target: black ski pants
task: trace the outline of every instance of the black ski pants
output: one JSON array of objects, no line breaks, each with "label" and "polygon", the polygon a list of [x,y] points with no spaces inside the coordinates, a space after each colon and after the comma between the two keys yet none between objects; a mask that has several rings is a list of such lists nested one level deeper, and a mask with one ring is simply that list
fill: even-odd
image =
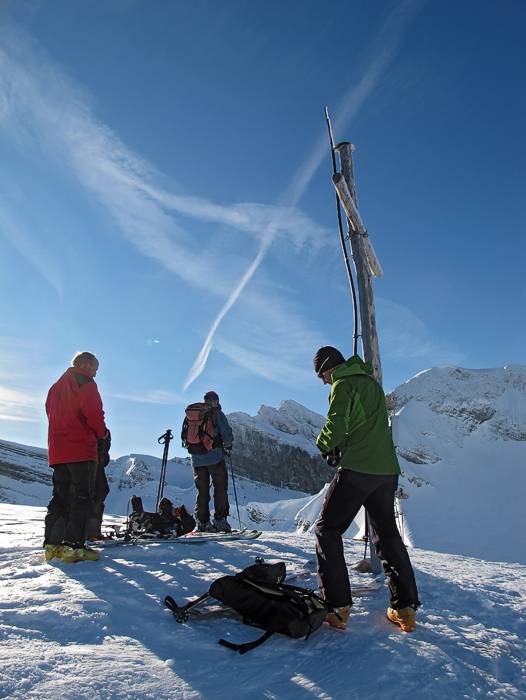
[{"label": "black ski pants", "polygon": [[87,539],[96,539],[101,537],[101,529],[105,505],[105,500],[110,491],[103,463],[99,461],[97,468],[91,513],[87,519],[85,537]]},{"label": "black ski pants", "polygon": [[210,499],[210,481],[212,480],[214,491],[214,515],[215,519],[226,518],[229,514],[228,489],[228,474],[225,462],[226,461],[222,460],[215,464],[204,466],[194,467],[194,481],[197,491],[195,507],[195,516],[200,523],[207,523],[210,519],[209,503]]},{"label": "black ski pants", "polygon": [[394,512],[394,498],[398,483],[398,475],[374,475],[357,472],[347,469],[340,469],[328,488],[322,511],[315,527],[318,568],[318,582],[322,595],[331,607],[353,605],[348,572],[344,556],[342,537],[362,506],[367,510],[373,530],[372,540],[387,576],[391,608],[398,609],[410,606],[416,608],[420,605],[414,573],[408,554],[397,527]]},{"label": "black ski pants", "polygon": [[86,526],[92,511],[97,469],[97,462],[85,461],[57,465],[53,465],[53,495],[48,507],[45,522],[45,544],[59,544],[64,543],[74,547],[84,546]]}]

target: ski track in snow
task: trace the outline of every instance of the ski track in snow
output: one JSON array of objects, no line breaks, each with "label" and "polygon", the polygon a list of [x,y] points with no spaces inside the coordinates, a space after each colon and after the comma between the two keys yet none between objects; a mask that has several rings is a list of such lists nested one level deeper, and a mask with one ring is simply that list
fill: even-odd
[{"label": "ski track in snow", "polygon": [[[107,549],[99,561],[76,564],[45,563],[41,546],[45,508],[1,504],[0,509],[0,698],[175,699],[328,700],[493,698],[507,700],[526,697],[526,582],[526,567],[411,549],[423,605],[415,634],[404,634],[384,618],[387,601],[385,586],[377,595],[355,599],[349,629],[343,633],[324,627],[305,642],[276,635],[264,645],[243,657],[216,644],[221,636],[240,643],[256,638],[258,631],[232,619],[213,617],[179,625],[161,602],[168,593],[180,603],[206,590],[215,577],[236,571],[254,562],[254,556],[285,560],[289,572],[299,571],[314,555],[314,540],[311,534],[266,532],[255,542],[208,543],[202,546],[167,544]],[[362,544],[347,539],[344,544],[349,565],[362,556]],[[352,581],[358,585],[369,582],[369,576],[352,572]],[[298,584],[314,585],[314,577]],[[122,518],[108,518],[108,522],[122,522]]]}]

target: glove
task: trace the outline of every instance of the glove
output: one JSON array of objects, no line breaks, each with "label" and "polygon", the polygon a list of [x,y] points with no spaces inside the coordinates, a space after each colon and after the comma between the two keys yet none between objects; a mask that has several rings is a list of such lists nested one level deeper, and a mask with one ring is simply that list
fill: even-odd
[{"label": "glove", "polygon": [[99,464],[105,467],[110,462],[109,452],[111,445],[111,435],[109,430],[107,434],[104,438],[99,438],[97,442],[98,460]]},{"label": "glove", "polygon": [[325,453],[323,456],[329,466],[334,468],[338,467],[341,456],[339,449],[337,448],[328,453]]}]

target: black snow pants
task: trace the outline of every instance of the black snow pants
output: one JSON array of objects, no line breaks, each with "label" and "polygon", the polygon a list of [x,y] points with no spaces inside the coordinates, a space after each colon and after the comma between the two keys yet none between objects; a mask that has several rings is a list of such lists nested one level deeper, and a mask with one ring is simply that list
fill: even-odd
[{"label": "black snow pants", "polygon": [[332,607],[352,605],[351,589],[344,554],[342,537],[362,506],[367,510],[374,532],[372,539],[388,580],[391,608],[398,609],[410,606],[416,609],[420,604],[414,573],[408,554],[397,527],[394,512],[394,498],[398,483],[398,475],[372,475],[343,469],[338,471],[328,489],[322,510],[315,529],[319,587],[325,600]]},{"label": "black snow pants", "polygon": [[85,537],[87,540],[92,539],[96,539],[101,536],[101,528],[103,517],[105,504],[105,500],[110,490],[105,471],[105,467],[101,461],[98,462],[91,513],[87,519]]},{"label": "black snow pants", "polygon": [[221,461],[212,465],[194,467],[194,481],[197,491],[195,507],[195,515],[197,520],[201,523],[205,523],[209,521],[210,517],[209,505],[210,497],[210,480],[212,480],[214,491],[214,516],[216,520],[226,518],[229,514],[228,487],[228,474],[225,461]]},{"label": "black snow pants", "polygon": [[74,547],[84,546],[87,521],[91,514],[93,505],[93,499],[97,469],[97,462],[85,461],[57,465],[53,465],[53,495],[48,507],[45,522],[45,544],[59,544],[63,542]]}]

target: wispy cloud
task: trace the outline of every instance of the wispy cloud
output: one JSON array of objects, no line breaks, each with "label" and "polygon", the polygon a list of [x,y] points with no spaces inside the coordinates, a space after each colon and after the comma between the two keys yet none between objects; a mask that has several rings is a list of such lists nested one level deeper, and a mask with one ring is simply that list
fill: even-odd
[{"label": "wispy cloud", "polygon": [[186,379],[183,389],[185,390],[198,378],[205,368],[212,346],[213,339],[218,328],[224,318],[235,303],[243,290],[258,268],[268,249],[272,242],[275,232],[275,227],[271,224],[267,227],[266,234],[263,240],[260,248],[255,258],[245,272],[216,317],[210,329],[203,345]]},{"label": "wispy cloud", "polygon": [[425,323],[408,308],[395,302],[382,298],[377,298],[377,309],[381,338],[381,349],[383,357],[392,361],[404,361],[419,360],[429,365],[440,364],[460,364],[467,356],[453,344],[436,337]]},{"label": "wispy cloud", "polygon": [[313,381],[314,375],[310,367],[310,363],[305,362],[297,363],[297,353],[293,350],[278,357],[271,348],[267,348],[267,352],[262,352],[244,347],[217,336],[215,346],[219,352],[229,358],[232,362],[257,375],[266,379],[279,382],[285,385],[296,386],[301,383],[305,384]]},{"label": "wispy cloud", "polygon": [[43,397],[39,397],[4,385],[0,385],[0,419],[4,420],[24,422],[39,422],[42,420],[43,404]]},{"label": "wispy cloud", "polygon": [[179,394],[163,390],[150,390],[143,393],[132,393],[111,391],[106,394],[109,398],[132,402],[165,405],[170,405],[187,404],[187,399]]},{"label": "wispy cloud", "polygon": [[[297,208],[293,195],[286,197],[276,205],[249,203],[218,204],[203,198],[171,192],[157,184],[164,179],[156,168],[126,147],[116,134],[94,117],[89,96],[71,82],[25,34],[14,30],[3,30],[0,54],[0,100],[4,106],[3,115],[4,127],[11,129],[15,139],[23,132],[22,147],[33,137],[32,147],[46,148],[50,157],[59,158],[61,163],[70,167],[82,185],[94,194],[117,223],[120,231],[142,254],[154,260],[194,287],[227,299],[208,333],[211,337],[258,268],[272,243],[281,237],[297,249],[307,244],[310,251],[327,244],[330,234]],[[208,251],[184,229],[184,218],[224,225],[246,234],[260,246],[256,256],[236,283],[232,284],[232,271],[243,266],[245,258],[230,257],[226,266],[215,251]],[[212,341],[205,343],[196,364],[204,368]],[[253,311],[264,306],[255,293],[245,300]]]},{"label": "wispy cloud", "polygon": [[254,235],[258,239],[264,237],[267,226],[276,224],[276,235],[287,237],[298,249],[307,244],[315,250],[319,249],[328,244],[331,232],[318,224],[296,207],[263,204],[259,203],[241,203],[229,205],[218,205],[200,197],[176,195],[154,188],[148,188],[147,192],[154,199],[168,208],[193,219],[206,222],[223,224]]},{"label": "wispy cloud", "polygon": [[88,95],[74,85],[48,57],[42,54],[30,39],[21,31],[3,29],[0,53],[0,100],[4,106],[3,117],[4,127],[34,133],[39,146],[44,143],[53,154],[72,167],[80,182],[95,194],[99,200],[110,212],[127,238],[145,255],[154,259],[187,282],[205,288],[212,268],[217,282],[216,291],[225,295],[231,286],[229,277],[221,273],[221,267],[196,244],[172,214],[217,224],[224,224],[260,239],[269,221],[279,220],[278,233],[300,247],[309,241],[309,246],[319,246],[328,240],[328,232],[299,210],[256,203],[219,204],[200,197],[180,195],[166,190],[157,184],[162,178],[156,168],[126,147],[113,131],[96,119]]},{"label": "wispy cloud", "polygon": [[[296,208],[327,152],[327,137],[320,136],[309,155],[295,172],[278,208],[264,230],[260,247],[255,258],[246,270],[212,323],[204,342],[191,368],[184,385],[185,390],[197,379],[204,369],[212,348],[214,337],[222,321],[238,299],[260,266],[275,238],[279,227],[279,209]],[[335,123],[338,131],[349,125],[367,99],[373,92],[396,54],[408,23],[423,5],[423,0],[406,0],[390,13],[374,40],[374,57],[370,62],[359,82],[348,90],[339,109]]]},{"label": "wispy cloud", "polygon": [[[283,349],[294,345],[294,337],[306,339],[309,355],[317,340],[317,333],[310,329],[302,311],[291,310],[281,297],[275,294],[270,311],[268,298],[261,298],[253,288],[248,294],[246,289],[273,244],[281,238],[299,249],[308,243],[309,248],[326,245],[330,235],[297,207],[322,160],[327,157],[326,134],[321,134],[307,159],[297,168],[283,197],[274,205],[247,202],[226,204],[175,192],[158,183],[166,181],[155,167],[126,147],[114,132],[96,118],[89,95],[77,86],[24,33],[12,28],[1,29],[0,68],[0,117],[2,124],[23,147],[29,142],[69,167],[83,187],[93,193],[118,225],[118,229],[136,249],[192,286],[226,299],[211,325],[185,384],[189,386],[204,369],[217,332],[226,316],[243,295],[243,305],[256,320],[252,325],[266,325],[269,337],[267,349],[246,347],[244,353],[235,339],[222,338],[221,351],[240,365],[261,372],[262,358],[268,356],[270,365],[281,370],[266,373],[276,380],[288,371],[294,376],[303,352],[287,353]],[[374,90],[395,55],[407,23],[420,6],[421,2],[404,2],[390,14],[376,39],[380,44],[359,82],[349,90],[337,112],[335,127],[339,130],[353,118]],[[224,225],[247,236],[258,245],[254,258],[248,264],[243,256],[225,266],[215,253],[204,250],[184,228],[187,219]],[[40,271],[56,289],[59,283],[50,263],[38,257],[38,247],[29,236],[21,251],[34,265],[41,263]],[[232,270],[247,265],[236,281],[232,282]],[[277,326],[292,330],[288,339]],[[17,222],[12,220],[12,232]]]},{"label": "wispy cloud", "polygon": [[4,200],[0,210],[0,235],[7,239],[14,249],[54,288],[58,294],[62,297],[62,283],[61,272],[56,260],[49,253],[48,249],[42,242],[29,233],[27,225],[19,222],[19,217],[15,215],[6,200],[4,187]]}]

